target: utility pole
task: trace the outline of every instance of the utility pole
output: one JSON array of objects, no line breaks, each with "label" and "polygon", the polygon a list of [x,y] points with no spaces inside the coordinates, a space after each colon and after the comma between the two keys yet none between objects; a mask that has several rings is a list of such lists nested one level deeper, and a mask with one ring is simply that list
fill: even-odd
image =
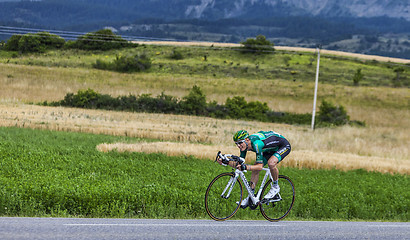
[{"label": "utility pole", "polygon": [[320,54],[320,50],[321,46],[319,45],[318,44],[317,51],[318,52],[317,63],[316,73],[315,86],[314,94],[313,107],[312,119],[311,126],[312,130],[314,130],[315,124],[315,116],[316,108],[317,94],[318,84],[319,72]]}]

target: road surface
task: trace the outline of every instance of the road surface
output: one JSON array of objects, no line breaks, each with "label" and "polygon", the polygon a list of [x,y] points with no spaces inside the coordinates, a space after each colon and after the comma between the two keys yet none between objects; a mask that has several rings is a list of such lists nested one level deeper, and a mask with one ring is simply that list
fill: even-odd
[{"label": "road surface", "polygon": [[109,239],[213,239],[301,239],[305,240],[314,239],[387,239],[391,240],[402,239],[410,239],[410,223],[402,222],[355,222],[283,221],[279,222],[230,220],[223,222],[218,222],[211,220],[187,220],[155,219],[112,219],[68,218],[18,218],[2,217],[0,221],[0,239],[4,240],[19,239],[41,240],[70,239],[98,240]]}]

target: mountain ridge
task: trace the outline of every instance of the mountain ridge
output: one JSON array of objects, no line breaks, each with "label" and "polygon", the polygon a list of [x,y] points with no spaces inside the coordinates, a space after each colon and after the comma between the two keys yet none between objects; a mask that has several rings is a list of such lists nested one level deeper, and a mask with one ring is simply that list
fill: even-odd
[{"label": "mountain ridge", "polygon": [[[61,0],[50,0],[22,1],[0,0],[0,26],[50,29],[81,32],[95,31],[104,28],[111,28],[116,34],[142,37],[197,41],[229,42],[236,43],[258,35],[264,35],[276,45],[302,47],[313,47],[320,44],[326,49],[403,58],[410,58],[410,2],[403,0],[355,0],[349,1],[327,0],[166,0],[72,0],[68,2]],[[12,34],[0,32],[0,41],[9,38]]]}]

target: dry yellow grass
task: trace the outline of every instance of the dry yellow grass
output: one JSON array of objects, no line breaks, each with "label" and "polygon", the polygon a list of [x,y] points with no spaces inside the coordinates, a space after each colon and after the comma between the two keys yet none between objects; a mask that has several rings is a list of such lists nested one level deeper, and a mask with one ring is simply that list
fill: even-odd
[{"label": "dry yellow grass", "polygon": [[[360,168],[375,171],[406,174],[410,174],[409,144],[409,128],[402,129],[386,124],[379,126],[371,126],[364,128],[358,128],[347,126],[331,129],[318,129],[312,132],[307,126],[293,126],[281,124],[242,121],[238,120],[221,120],[209,118],[188,116],[121,112],[54,107],[46,107],[3,101],[0,105],[0,126],[11,126],[62,131],[73,131],[158,139],[164,141],[156,143],[141,143],[129,144],[119,143],[111,145],[102,143],[97,149],[104,151],[115,149],[119,151],[135,151],[154,152],[159,151],[171,155],[191,155],[201,158],[213,159],[218,150],[228,153],[238,154],[238,150],[232,143],[231,136],[236,130],[244,128],[251,132],[272,129],[283,134],[291,141],[293,151],[282,165],[296,167],[350,170]],[[404,111],[405,115],[400,118],[404,123],[399,124],[405,124],[409,121],[408,111]]]},{"label": "dry yellow grass", "polygon": [[[281,164],[281,166],[315,169],[338,169],[343,171],[357,169],[365,169],[369,171],[375,171],[385,173],[391,173],[410,174],[410,161],[406,160],[398,160],[375,157],[360,156],[353,154],[348,154],[328,152],[317,152],[306,150],[293,150],[289,156]],[[104,152],[112,151],[127,152],[163,153],[172,156],[186,155],[204,159],[214,159],[218,151],[225,153],[229,153],[238,154],[238,149],[232,146],[199,145],[197,144],[170,142],[144,142],[135,144],[125,143],[116,143],[112,144],[104,143],[97,146],[97,150]],[[255,158],[252,154],[246,161],[251,162]]]}]

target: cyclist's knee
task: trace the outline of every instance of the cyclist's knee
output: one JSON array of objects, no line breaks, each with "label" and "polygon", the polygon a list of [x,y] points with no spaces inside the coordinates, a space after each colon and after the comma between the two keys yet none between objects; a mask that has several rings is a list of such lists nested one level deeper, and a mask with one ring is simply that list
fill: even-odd
[{"label": "cyclist's knee", "polygon": [[278,160],[277,157],[273,156],[268,160],[268,167],[271,168],[276,168],[277,164],[278,164]]}]

